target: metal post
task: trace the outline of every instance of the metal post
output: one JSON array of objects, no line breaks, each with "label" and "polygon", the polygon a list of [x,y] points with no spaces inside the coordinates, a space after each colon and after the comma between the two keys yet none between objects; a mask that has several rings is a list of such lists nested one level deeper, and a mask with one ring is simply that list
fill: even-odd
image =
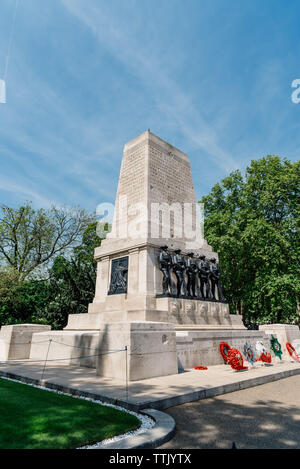
[{"label": "metal post", "polygon": [[49,339],[49,343],[47,352],[46,356],[43,370],[42,375],[41,381],[42,380],[44,379],[44,376],[46,365],[48,358],[50,348],[52,340],[53,339]]},{"label": "metal post", "polygon": [[125,346],[126,356],[126,401],[128,404],[128,348],[129,347]]}]

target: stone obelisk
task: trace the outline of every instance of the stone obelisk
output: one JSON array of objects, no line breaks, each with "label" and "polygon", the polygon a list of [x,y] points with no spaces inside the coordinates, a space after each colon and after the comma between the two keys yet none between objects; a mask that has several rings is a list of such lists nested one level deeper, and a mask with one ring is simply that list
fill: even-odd
[{"label": "stone obelisk", "polygon": [[[180,248],[184,254],[193,249],[195,255],[203,254],[209,257],[218,257],[203,238],[200,223],[189,159],[186,154],[155,135],[149,130],[125,145],[121,167],[115,206],[114,219],[111,232],[95,252],[95,257],[98,263],[97,279],[94,301],[89,307],[89,316],[73,315],[69,317],[68,329],[97,328],[97,324],[104,322],[143,320],[166,322],[170,321],[171,307],[170,299],[158,298],[162,291],[162,273],[159,268],[158,259],[161,244],[167,245],[173,251]],[[122,272],[126,274],[126,289],[122,290],[122,285],[116,288],[112,284],[117,277],[122,278]]]}]

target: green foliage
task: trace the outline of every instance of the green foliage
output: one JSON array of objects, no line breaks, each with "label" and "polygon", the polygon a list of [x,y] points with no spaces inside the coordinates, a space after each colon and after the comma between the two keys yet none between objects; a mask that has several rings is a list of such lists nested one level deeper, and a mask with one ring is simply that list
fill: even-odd
[{"label": "green foliage", "polygon": [[23,282],[15,281],[11,286],[11,288],[8,294],[0,300],[0,325],[11,324],[17,324],[37,322],[38,323],[46,324],[47,322],[41,318],[35,318],[37,311],[43,311],[49,301],[50,295],[49,286],[47,280],[32,280]]},{"label": "green foliage", "polygon": [[94,260],[94,249],[101,244],[101,240],[96,233],[96,223],[91,223],[83,234],[81,245],[74,248],[70,258],[59,256],[55,259],[52,267],[50,270],[50,276],[49,287],[51,292],[50,301],[46,306],[45,310],[41,312],[44,319],[55,328],[59,329],[66,326],[67,320],[69,314],[75,314],[86,313],[88,304],[92,302],[95,292],[96,270],[96,263]]},{"label": "green foliage", "polygon": [[17,272],[6,269],[0,270],[0,325],[20,323],[33,323],[50,324],[55,330],[65,327],[68,315],[74,313],[86,313],[89,302],[92,302],[95,290],[96,266],[94,259],[94,249],[101,244],[101,240],[96,233],[96,222],[90,224],[83,233],[81,244],[73,248],[69,256],[56,256],[48,272],[48,279],[39,280],[31,279],[20,280]]},{"label": "green foliage", "polygon": [[213,187],[210,194],[202,198],[205,209],[205,235],[208,241],[219,254],[225,293],[230,303],[231,311],[243,314],[245,320],[252,321],[288,322],[296,319],[300,288],[299,273],[299,183],[300,179],[299,162],[292,163],[286,159],[282,160],[277,156],[268,156],[252,162],[243,177],[240,171],[235,171]]},{"label": "green foliage", "polygon": [[29,203],[16,209],[5,206],[1,206],[0,219],[0,267],[8,266],[18,273],[18,279],[23,280],[46,265],[56,256],[63,253],[77,242],[78,242],[84,230],[91,221],[93,221],[93,217],[83,210],[78,208],[69,209],[63,208],[58,209],[54,206],[48,210],[41,209],[35,210]]},{"label": "green foliage", "polygon": [[16,286],[16,283],[18,279],[18,273],[13,269],[8,268],[4,268],[0,270],[0,301],[7,297],[9,294],[13,293],[13,287]]},{"label": "green foliage", "polygon": [[11,268],[2,268],[0,271],[0,324],[8,324],[14,319],[11,313],[11,305],[16,298],[16,294],[20,283],[18,280],[18,272]]}]

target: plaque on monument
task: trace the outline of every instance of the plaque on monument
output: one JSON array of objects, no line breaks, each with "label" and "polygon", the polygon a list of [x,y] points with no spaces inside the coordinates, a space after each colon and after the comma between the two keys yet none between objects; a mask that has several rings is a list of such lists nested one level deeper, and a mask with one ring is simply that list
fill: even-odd
[{"label": "plaque on monument", "polygon": [[110,287],[107,295],[112,295],[116,294],[127,293],[127,288],[128,266],[128,256],[121,258],[112,260],[111,271],[111,276]]}]

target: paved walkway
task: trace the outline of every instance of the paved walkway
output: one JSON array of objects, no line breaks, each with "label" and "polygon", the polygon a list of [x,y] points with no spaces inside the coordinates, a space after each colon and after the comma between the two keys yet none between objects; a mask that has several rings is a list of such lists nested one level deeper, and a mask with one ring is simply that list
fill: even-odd
[{"label": "paved walkway", "polygon": [[232,448],[233,441],[238,449],[300,449],[300,374],[285,379],[216,397],[176,406],[165,411],[175,419],[177,431],[173,439],[161,447],[161,449],[185,449],[200,448],[213,449]]},{"label": "paved walkway", "polygon": [[[136,410],[147,408],[155,408],[161,410],[185,403],[243,389],[300,373],[300,363],[283,362],[275,363],[270,368],[259,364],[245,372],[236,372],[227,365],[213,366],[204,371],[191,370],[179,374],[143,380],[129,383],[128,392],[128,402],[131,409]],[[74,390],[79,393],[89,393],[95,398],[102,398],[121,405],[126,404],[126,382],[96,376],[96,369],[82,368],[61,364],[61,362],[48,362],[44,375],[44,380],[49,387],[52,383],[56,388],[60,387],[67,392]],[[29,362],[12,362],[0,363],[0,373],[9,373],[13,375],[25,377],[32,380],[39,381],[43,375],[44,362],[33,363]]]}]

